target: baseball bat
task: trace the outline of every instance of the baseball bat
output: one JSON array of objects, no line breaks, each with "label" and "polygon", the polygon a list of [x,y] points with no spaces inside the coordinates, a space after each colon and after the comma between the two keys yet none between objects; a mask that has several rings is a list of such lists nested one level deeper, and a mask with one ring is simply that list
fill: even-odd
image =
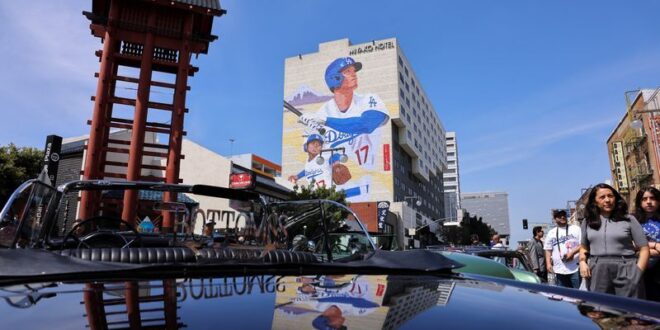
[{"label": "baseball bat", "polygon": [[[284,108],[285,108],[294,114],[299,117],[302,115],[302,112],[289,103],[285,100],[284,101]],[[323,128],[319,128],[318,130],[321,135],[324,135],[325,133],[325,129]]]}]

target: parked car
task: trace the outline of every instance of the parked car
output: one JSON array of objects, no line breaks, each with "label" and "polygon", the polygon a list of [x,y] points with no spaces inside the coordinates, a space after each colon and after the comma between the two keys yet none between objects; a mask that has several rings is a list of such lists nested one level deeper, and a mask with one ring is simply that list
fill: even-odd
[{"label": "parked car", "polygon": [[[513,279],[530,283],[541,283],[540,279],[534,274],[526,270],[522,264],[528,262],[524,259],[524,255],[512,254],[507,253],[516,251],[492,250],[484,246],[463,246],[459,247],[443,246],[432,246],[427,250],[437,251],[443,255],[464,265],[463,267],[453,270],[455,273],[463,273],[492,276],[507,279]],[[508,254],[508,259],[504,256]]]},{"label": "parked car", "polygon": [[509,268],[509,269],[517,280],[534,283],[541,283],[540,279],[533,271],[533,269],[526,255],[518,251],[504,250],[498,250],[493,249],[489,250],[478,250],[471,253],[474,255],[490,259],[502,264]]},{"label": "parked car", "polygon": [[517,279],[511,270],[506,266],[492,260],[462,252],[452,251],[438,251],[444,256],[464,265],[464,266],[454,269],[453,272],[459,274],[468,274],[483,275],[507,279]]},{"label": "parked car", "polygon": [[[449,257],[429,250],[387,251],[377,249],[365,228],[350,209],[330,201],[307,201],[267,203],[254,192],[200,185],[189,186],[133,182],[77,181],[54,188],[37,181],[28,181],[12,195],[0,214],[0,302],[3,327],[33,329],[187,328],[270,329],[314,328],[319,329],[466,328],[551,328],[564,327],[573,329],[631,325],[649,328],[660,327],[660,310],[658,303],[528,283],[485,275],[457,272],[464,264],[460,261],[478,257],[466,255]],[[217,242],[195,233],[194,212],[187,212],[176,219],[176,234],[157,232],[145,234],[111,214],[117,211],[111,201],[121,195],[109,192],[129,190],[175,193],[190,198],[177,203],[193,205],[198,196],[231,200],[227,204],[244,215],[245,223],[235,224],[222,241]],[[97,192],[97,205],[82,205],[96,212],[72,226],[67,220],[81,190]],[[156,207],[157,213],[179,210],[180,204]],[[139,212],[154,213],[153,204],[145,203]]]}]

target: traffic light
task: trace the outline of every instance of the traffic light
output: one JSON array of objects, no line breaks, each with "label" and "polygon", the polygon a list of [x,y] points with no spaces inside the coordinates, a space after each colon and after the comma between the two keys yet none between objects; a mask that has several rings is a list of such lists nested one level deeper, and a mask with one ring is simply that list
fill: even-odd
[{"label": "traffic light", "polygon": [[523,227],[523,229],[527,230],[528,228],[528,221],[527,219],[523,219],[522,221]]}]

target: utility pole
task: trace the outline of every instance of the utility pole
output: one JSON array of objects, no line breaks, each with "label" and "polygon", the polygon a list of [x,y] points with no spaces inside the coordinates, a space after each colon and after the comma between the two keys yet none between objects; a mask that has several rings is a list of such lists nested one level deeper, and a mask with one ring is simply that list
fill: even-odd
[{"label": "utility pole", "polygon": [[234,138],[231,138],[229,139],[230,143],[230,157],[234,156],[233,155],[233,147],[235,140]]}]

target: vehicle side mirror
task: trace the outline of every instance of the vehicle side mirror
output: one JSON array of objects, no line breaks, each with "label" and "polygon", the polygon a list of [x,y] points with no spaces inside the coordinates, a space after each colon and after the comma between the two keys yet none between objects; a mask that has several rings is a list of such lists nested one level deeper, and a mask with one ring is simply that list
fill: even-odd
[{"label": "vehicle side mirror", "polygon": [[309,248],[308,245],[310,243],[314,244],[315,243],[309,241],[305,235],[300,234],[293,237],[292,244],[291,250],[294,251],[303,251]]}]

